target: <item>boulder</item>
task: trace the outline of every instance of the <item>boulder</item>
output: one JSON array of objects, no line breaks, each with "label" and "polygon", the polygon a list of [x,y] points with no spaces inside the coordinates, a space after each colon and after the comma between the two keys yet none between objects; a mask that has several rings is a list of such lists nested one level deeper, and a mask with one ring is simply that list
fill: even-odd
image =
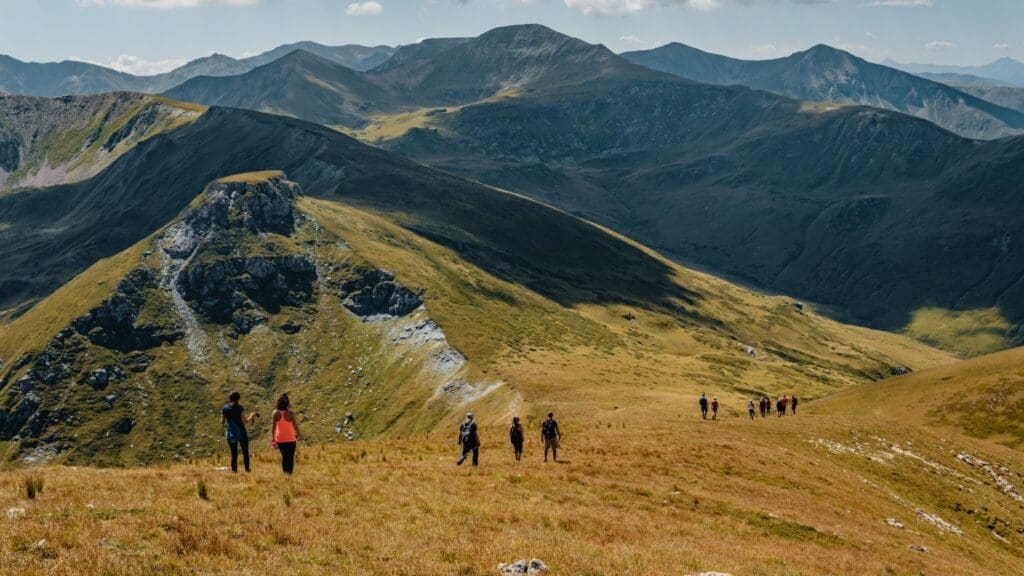
[{"label": "boulder", "polygon": [[529,576],[539,576],[548,574],[549,570],[545,563],[538,559],[533,559],[529,561],[525,560],[521,560],[512,564],[499,564],[498,569],[499,573],[503,576],[518,576],[522,575]]}]

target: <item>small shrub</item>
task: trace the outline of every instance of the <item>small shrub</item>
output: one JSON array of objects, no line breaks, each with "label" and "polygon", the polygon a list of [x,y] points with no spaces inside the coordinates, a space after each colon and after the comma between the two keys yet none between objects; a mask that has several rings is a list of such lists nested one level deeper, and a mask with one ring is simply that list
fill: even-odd
[{"label": "small shrub", "polygon": [[290,491],[291,490],[287,491],[283,494],[283,501],[286,507],[291,507],[292,505],[292,495]]},{"label": "small shrub", "polygon": [[44,480],[40,477],[30,476],[25,479],[24,483],[25,493],[28,499],[33,500],[40,494],[43,492],[44,486]]},{"label": "small shrub", "polygon": [[197,493],[200,499],[207,501],[210,499],[209,494],[208,488],[206,482],[202,479],[197,480]]}]

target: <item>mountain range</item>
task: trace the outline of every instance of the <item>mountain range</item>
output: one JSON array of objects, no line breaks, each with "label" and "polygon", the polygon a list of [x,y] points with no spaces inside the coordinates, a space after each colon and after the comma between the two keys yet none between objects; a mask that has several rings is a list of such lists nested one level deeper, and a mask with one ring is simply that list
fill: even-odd
[{"label": "mountain range", "polygon": [[[0,438],[16,458],[97,463],[152,462],[206,453],[217,439],[202,432],[215,424],[199,407],[214,401],[225,385],[238,385],[254,396],[285,389],[319,399],[306,429],[326,439],[348,430],[363,436],[433,428],[455,409],[471,401],[516,402],[518,392],[504,385],[521,361],[540,350],[561,350],[613,368],[631,354],[655,354],[665,368],[685,363],[692,377],[717,386],[741,386],[725,374],[749,371],[762,387],[784,382],[810,396],[950,361],[950,356],[904,337],[836,324],[785,298],[766,297],[673,264],[645,247],[549,206],[429,168],[313,123],[236,109],[213,108],[190,122],[136,143],[92,179],[54,186],[22,189],[0,196],[0,259],[7,306],[33,296],[39,301],[0,329],[0,384],[6,391],[0,406]],[[640,325],[651,326],[650,339],[634,341]],[[789,334],[774,334],[780,324],[795,327]],[[358,424],[350,428],[345,412],[355,413]],[[751,364],[751,349],[763,361]],[[173,384],[182,394],[165,392]]]},{"label": "mountain range", "polygon": [[802,100],[862,105],[897,111],[923,118],[965,137],[990,139],[1019,134],[1024,130],[1024,115],[1015,109],[1007,109],[939,82],[935,82],[889,67],[872,63],[840,50],[824,45],[819,45],[787,57],[771,60],[741,60],[706,52],[678,43],[674,43],[650,50],[624,53],[623,57],[637,63],[695,81],[723,85],[743,85]]},{"label": "mountain range", "polygon": [[84,95],[122,91],[134,91],[154,94],[166,91],[192,78],[203,76],[221,77],[238,75],[278,59],[296,50],[303,50],[354,70],[367,70],[384,63],[397,49],[386,46],[369,47],[357,45],[329,46],[305,41],[281,46],[255,56],[237,59],[221,54],[214,54],[193,60],[169,72],[150,76],[139,76],[117,71],[100,65],[77,61],[67,61],[48,63],[24,62],[8,56],[0,55],[0,92],[24,95],[47,96]]},{"label": "mountain range", "polygon": [[[965,139],[918,118],[877,108],[801,101],[750,88],[697,82],[639,65],[598,46],[570,38],[543,26],[500,27],[476,38],[438,41],[399,51],[397,61],[360,73],[301,50],[233,78],[196,78],[167,93],[175,99],[283,114],[336,126],[365,141],[438,168],[525,195],[605,225],[681,261],[768,290],[782,292],[826,307],[839,318],[889,330],[907,330],[924,340],[964,354],[975,354],[1021,343],[1023,261],[1018,257],[1021,223],[1016,183],[1021,177],[1023,139],[1014,137],[987,142]],[[850,66],[904,83],[909,78],[941,93],[942,85],[865,63],[835,50],[819,48],[796,59],[808,65],[839,57],[844,75]]]}]

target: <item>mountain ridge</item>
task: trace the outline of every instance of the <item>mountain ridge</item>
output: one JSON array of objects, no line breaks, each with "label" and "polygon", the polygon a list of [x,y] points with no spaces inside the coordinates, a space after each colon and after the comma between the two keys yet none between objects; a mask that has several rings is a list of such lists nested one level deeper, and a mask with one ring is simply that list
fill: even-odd
[{"label": "mountain ridge", "polygon": [[1002,107],[946,85],[863,60],[847,52],[821,44],[786,57],[769,60],[740,60],[701,51],[695,48],[676,43],[651,50],[624,53],[623,58],[696,81],[718,84],[739,84],[803,100],[866,105],[893,110],[924,118],[966,137],[991,139],[1020,134],[1024,129],[1024,115],[1015,110]]}]

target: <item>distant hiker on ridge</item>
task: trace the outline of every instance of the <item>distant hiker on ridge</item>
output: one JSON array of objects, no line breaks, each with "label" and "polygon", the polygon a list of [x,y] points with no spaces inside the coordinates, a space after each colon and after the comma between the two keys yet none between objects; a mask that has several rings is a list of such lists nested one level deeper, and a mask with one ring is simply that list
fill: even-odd
[{"label": "distant hiker on ridge", "polygon": [[782,411],[782,415],[785,415],[787,411],[789,401],[787,396],[783,395],[781,401]]},{"label": "distant hiker on ridge", "polygon": [[768,401],[767,398],[762,396],[759,401],[760,416],[765,419],[768,405]]},{"label": "distant hiker on ridge", "polygon": [[704,392],[703,394],[702,392],[699,402],[702,418],[706,420],[708,411],[708,400]]},{"label": "distant hiker on ridge", "polygon": [[291,475],[294,469],[295,458],[297,443],[302,437],[295,415],[290,409],[290,400],[287,394],[282,394],[277,401],[276,408],[272,414],[272,445],[280,451],[282,460],[282,471],[287,475]]},{"label": "distant hiker on ridge", "polygon": [[717,397],[714,397],[711,404],[712,412],[712,420],[715,421],[717,420],[717,415],[719,407],[719,403]]},{"label": "distant hiker on ridge", "polygon": [[520,461],[522,456],[524,441],[524,431],[519,416],[515,416],[509,430],[510,441],[514,449],[516,461]]},{"label": "distant hiker on ridge", "polygon": [[753,400],[750,400],[748,404],[748,411],[750,419],[751,420],[755,420],[756,411],[755,407],[754,402]]},{"label": "distant hiker on ridge", "polygon": [[775,404],[776,412],[778,417],[782,417],[784,414],[784,410],[783,406],[782,399],[780,396],[776,401],[776,406]]},{"label": "distant hiker on ridge", "polygon": [[234,391],[229,395],[227,403],[221,409],[221,423],[226,432],[226,436],[231,455],[231,471],[237,473],[238,469],[238,450],[241,446],[245,472],[251,472],[250,460],[249,441],[245,424],[252,424],[258,416],[257,411],[247,415],[244,408],[239,404],[240,392]]},{"label": "distant hiker on ridge", "polygon": [[796,415],[797,411],[798,401],[798,399],[795,395],[791,397],[791,401],[792,413],[794,415]]},{"label": "distant hiker on ridge", "polygon": [[557,462],[557,451],[560,445],[561,433],[557,422],[554,418],[552,412],[548,412],[547,418],[542,424],[541,435],[542,433],[542,441],[544,445],[544,462],[548,462],[548,451],[551,450],[553,462]]},{"label": "distant hiker on ridge", "polygon": [[477,429],[477,425],[474,420],[474,415],[471,413],[467,413],[465,422],[460,426],[458,443],[462,446],[462,452],[461,457],[457,460],[457,465],[461,466],[471,452],[472,454],[472,465],[478,467],[480,442]]}]

